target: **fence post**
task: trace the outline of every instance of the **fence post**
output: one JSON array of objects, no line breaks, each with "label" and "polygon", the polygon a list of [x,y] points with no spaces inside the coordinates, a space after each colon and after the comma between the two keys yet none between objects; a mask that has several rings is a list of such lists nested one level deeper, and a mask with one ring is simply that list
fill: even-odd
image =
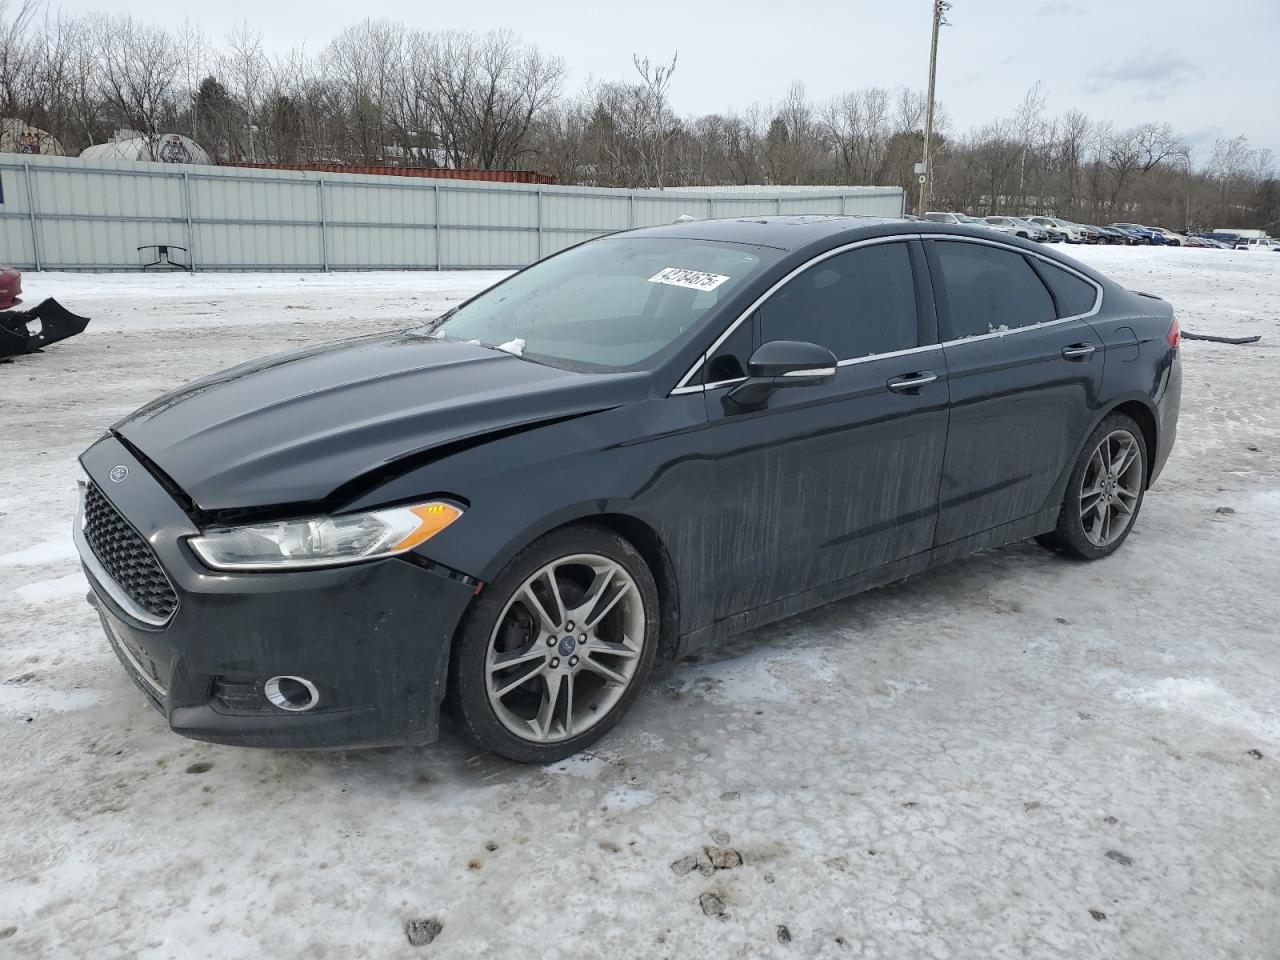
[{"label": "fence post", "polygon": [[197,269],[197,261],[194,240],[189,172],[183,170],[182,175],[183,182],[184,208],[186,225],[187,253],[190,272],[194,273]]},{"label": "fence post", "polygon": [[707,201],[707,219],[714,219],[714,199],[708,196]]},{"label": "fence post", "polygon": [[38,233],[31,168],[29,163],[24,163],[23,165],[28,207],[29,220],[33,253],[34,266],[37,273],[43,269],[40,255]]},{"label": "fence post", "polygon": [[542,206],[543,192],[540,188],[536,190],[536,197],[535,197],[537,209],[536,218],[536,240],[537,246],[536,250],[535,261],[541,259],[543,248],[542,238],[543,234],[543,215]]},{"label": "fence post", "polygon": [[629,228],[634,229],[636,225],[635,210],[635,196],[634,192],[628,192],[629,210]]},{"label": "fence post", "polygon": [[782,215],[782,198],[780,194],[775,200],[776,206],[776,215]]},{"label": "fence post", "polygon": [[325,181],[321,178],[317,180],[318,190],[318,204],[322,261],[323,271],[328,273],[330,268],[328,252],[325,186]]},{"label": "fence post", "polygon": [[440,224],[440,208],[439,183],[432,183],[433,197],[433,223],[435,242],[434,258],[435,262],[434,268],[438,273],[442,267],[442,252],[443,236]]}]

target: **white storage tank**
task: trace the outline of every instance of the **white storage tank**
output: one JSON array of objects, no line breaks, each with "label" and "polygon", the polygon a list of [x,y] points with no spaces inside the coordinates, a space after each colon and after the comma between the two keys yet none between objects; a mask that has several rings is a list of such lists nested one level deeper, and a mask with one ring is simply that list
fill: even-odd
[{"label": "white storage tank", "polygon": [[107,143],[91,145],[80,153],[82,159],[148,161],[208,165],[212,162],[206,151],[193,140],[183,135],[175,133],[164,133],[148,136],[132,130],[121,130]]}]

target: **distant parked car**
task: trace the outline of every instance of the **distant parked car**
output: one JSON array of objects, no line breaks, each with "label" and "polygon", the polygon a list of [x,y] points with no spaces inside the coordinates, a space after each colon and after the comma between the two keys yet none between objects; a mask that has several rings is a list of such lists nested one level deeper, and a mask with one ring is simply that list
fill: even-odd
[{"label": "distant parked car", "polygon": [[1240,241],[1241,237],[1237,234],[1229,232],[1219,231],[1200,231],[1192,233],[1187,233],[1187,237],[1194,237],[1212,242],[1220,245],[1227,249],[1233,249],[1236,243]]},{"label": "distant parked car", "polygon": [[1028,231],[1028,238],[1037,242],[1059,242],[1063,237],[1048,229],[1024,218],[1016,217],[1009,217],[1011,221],[1019,227]]},{"label": "distant parked car", "polygon": [[1105,242],[1104,238],[1099,229],[1099,228],[1083,224],[1075,224],[1083,231],[1085,238],[1085,243],[1096,244]]},{"label": "distant parked car", "polygon": [[980,227],[990,229],[990,225],[981,219],[957,212],[938,212],[926,212],[925,219],[931,222],[964,226]]},{"label": "distant parked car", "polygon": [[1151,227],[1152,231],[1164,237],[1167,244],[1173,246],[1182,246],[1186,245],[1186,236],[1174,232],[1162,227]]},{"label": "distant parked car", "polygon": [[1044,242],[1048,240],[1048,234],[1043,228],[1017,218],[1000,216],[989,216],[984,219],[990,227],[1000,232],[1039,242]]},{"label": "distant parked car", "polygon": [[1142,238],[1144,242],[1153,245],[1164,245],[1168,242],[1163,235],[1140,224],[1128,223],[1113,223],[1109,225],[1120,229]]},{"label": "distant parked car", "polygon": [[1083,227],[1065,220],[1049,217],[1031,217],[1030,221],[1046,228],[1051,228],[1061,234],[1067,243],[1087,243],[1087,235]]},{"label": "distant parked car", "polygon": [[1048,234],[1050,243],[1062,242],[1066,242],[1067,238],[1066,232],[1048,224],[1042,224],[1031,218],[1022,218],[1032,225],[1044,230]]},{"label": "distant parked car", "polygon": [[1102,243],[1114,245],[1128,245],[1132,243],[1132,238],[1117,229],[1109,227],[1093,226],[1091,224],[1091,229],[1097,231],[1100,235]]},{"label": "distant parked car", "polygon": [[14,267],[0,267],[0,309],[8,309],[21,303],[21,272]]},{"label": "distant parked car", "polygon": [[1251,252],[1280,252],[1280,240],[1267,237],[1260,238],[1250,238],[1242,241],[1236,244],[1235,249]]},{"label": "distant parked car", "polygon": [[1147,245],[1151,242],[1149,233],[1145,231],[1141,231],[1112,223],[1109,227],[1118,231],[1124,234],[1133,245]]},{"label": "distant parked car", "polygon": [[1205,236],[1188,234],[1186,244],[1189,248],[1214,249],[1223,249],[1228,250],[1233,249],[1233,245],[1214,239]]}]

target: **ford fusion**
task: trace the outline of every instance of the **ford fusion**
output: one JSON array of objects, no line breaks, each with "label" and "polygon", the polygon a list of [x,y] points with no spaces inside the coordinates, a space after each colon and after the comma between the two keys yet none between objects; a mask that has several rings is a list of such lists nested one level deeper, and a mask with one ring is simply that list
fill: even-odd
[{"label": "ford fusion", "polygon": [[527,268],[424,326],[269,357],[192,382],[125,417],[80,458],[86,474],[74,535],[106,635],[127,672],[176,733],[221,743],[288,748],[429,743],[445,707],[483,748],[520,762],[562,759],[607,733],[637,697],[655,661],[992,546],[1033,537],[1066,557],[1094,561],[1122,545],[1174,442],[1181,383],[1177,324],[1170,306],[1027,241],[965,226],[843,217],[698,221],[622,233],[576,246]]}]

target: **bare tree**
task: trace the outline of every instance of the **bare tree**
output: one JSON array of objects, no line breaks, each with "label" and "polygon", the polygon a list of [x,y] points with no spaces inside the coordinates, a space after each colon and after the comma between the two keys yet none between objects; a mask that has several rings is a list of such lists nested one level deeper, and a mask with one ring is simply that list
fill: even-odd
[{"label": "bare tree", "polygon": [[105,105],[122,125],[138,132],[148,143],[151,159],[158,159],[160,134],[172,123],[176,108],[177,80],[180,69],[180,54],[172,37],[163,29],[146,25],[127,15],[108,16],[98,15],[91,20],[90,34],[98,61],[100,92]]},{"label": "bare tree", "polygon": [[[0,0],[0,114],[14,127],[47,129],[71,152],[103,139],[116,127],[132,128],[154,141],[163,130],[189,129],[220,163],[250,160],[542,168],[565,182],[651,186],[762,183],[869,183],[916,189],[912,166],[921,153],[926,100],[920,90],[871,88],[847,91],[816,106],[797,83],[767,108],[754,104],[699,116],[676,115],[672,80],[678,61],[634,56],[634,75],[622,82],[591,81],[566,96],[564,63],[507,31],[432,33],[387,20],[362,20],[337,33],[314,57],[301,48],[269,55],[256,28],[243,24],[214,46],[191,20],[173,34],[127,16],[50,16],[45,0]],[[1051,117],[1046,86],[1036,82],[1007,114],[952,137],[946,112],[937,108],[932,156],[936,203],[973,212],[1052,212],[1090,221],[1125,219],[1185,226],[1188,221],[1265,225],[1275,218],[1280,197],[1273,156],[1240,138],[1222,140],[1198,167],[1172,125],[1155,121],[1124,130],[1072,110]]]}]

